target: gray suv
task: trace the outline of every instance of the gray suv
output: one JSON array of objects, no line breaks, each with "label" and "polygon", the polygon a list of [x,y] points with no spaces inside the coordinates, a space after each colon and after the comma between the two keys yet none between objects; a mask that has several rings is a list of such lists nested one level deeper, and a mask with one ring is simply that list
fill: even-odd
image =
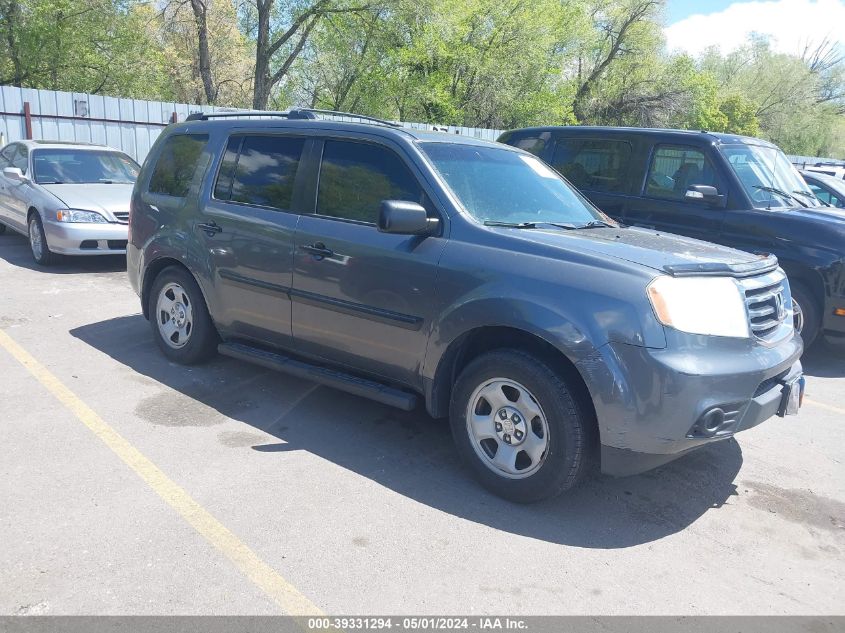
[{"label": "gray suv", "polygon": [[432,417],[449,417],[457,450],[483,485],[501,496],[523,503],[556,494],[573,487],[595,462],[607,473],[624,476],[653,468],[698,447],[730,437],[773,416],[796,413],[802,397],[801,340],[792,327],[790,287],[774,256],[753,255],[697,240],[622,226],[600,212],[536,156],[512,147],[444,134],[401,129],[380,121],[343,122],[318,118],[314,111],[296,110],[255,119],[246,114],[200,115],[165,129],[145,161],[132,195],[127,271],[160,348],[171,361],[196,364],[218,352],[410,411],[421,398]]}]

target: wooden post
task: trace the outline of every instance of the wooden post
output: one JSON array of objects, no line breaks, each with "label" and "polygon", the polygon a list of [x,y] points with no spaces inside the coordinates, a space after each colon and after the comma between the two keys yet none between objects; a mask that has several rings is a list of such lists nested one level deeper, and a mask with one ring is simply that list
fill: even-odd
[{"label": "wooden post", "polygon": [[23,106],[25,125],[25,135],[26,139],[33,139],[32,126],[32,122],[30,106],[30,102],[24,102]]},{"label": "wooden post", "polygon": [[177,112],[173,111],[170,118],[170,123],[174,123],[178,122],[178,119]]}]

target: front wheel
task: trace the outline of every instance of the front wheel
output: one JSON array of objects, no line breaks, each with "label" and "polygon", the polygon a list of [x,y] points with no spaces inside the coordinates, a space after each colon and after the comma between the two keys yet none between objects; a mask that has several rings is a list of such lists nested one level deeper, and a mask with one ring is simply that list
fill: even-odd
[{"label": "front wheel", "polygon": [[216,353],[218,337],[198,285],[190,273],[180,267],[170,267],[162,271],[155,279],[149,298],[150,323],[158,346],[169,359],[182,364],[194,364],[207,360]]},{"label": "front wheel", "polygon": [[33,258],[36,263],[42,266],[49,266],[56,262],[56,256],[49,248],[41,219],[36,211],[30,217],[28,223],[28,234],[31,252]]},{"label": "front wheel", "polygon": [[516,502],[525,503],[556,495],[576,485],[589,467],[588,449],[592,420],[579,406],[572,386],[558,373],[538,358],[517,350],[506,349],[489,352],[474,359],[461,373],[453,390],[450,409],[451,430],[460,455],[481,483],[495,494]]},{"label": "front wheel", "polygon": [[820,327],[820,317],[818,307],[811,293],[800,284],[796,284],[791,287],[793,306],[793,319],[795,328],[801,336],[804,343],[805,350],[809,348],[817,338]]}]

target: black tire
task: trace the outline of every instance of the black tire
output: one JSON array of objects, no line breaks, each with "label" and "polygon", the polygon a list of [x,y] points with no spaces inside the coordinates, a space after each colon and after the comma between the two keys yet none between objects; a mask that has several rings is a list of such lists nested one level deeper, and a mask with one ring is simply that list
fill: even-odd
[{"label": "black tire", "polygon": [[[47,241],[42,222],[40,216],[37,212],[33,212],[28,219],[28,237],[30,246],[30,250],[34,260],[38,265],[45,266],[51,266],[57,262],[58,256],[50,250]],[[36,231],[40,238],[40,250],[36,244],[33,235]]]},{"label": "black tire", "polygon": [[[486,353],[474,359],[461,373],[453,389],[450,406],[450,421],[453,437],[462,460],[468,465],[482,485],[497,495],[518,503],[528,503],[557,495],[575,486],[590,468],[590,448],[595,421],[579,405],[576,393],[567,379],[533,355],[513,349],[502,349]],[[504,378],[525,387],[546,418],[548,430],[548,440],[537,470],[520,478],[510,478],[487,463],[498,454],[498,448],[486,461],[477,451],[475,445],[485,452],[484,443],[491,440],[478,441],[472,434],[466,421],[471,399],[476,400],[475,406],[485,398],[476,394],[496,384],[495,378]],[[500,411],[491,413],[498,434],[501,430]],[[534,418],[529,424],[536,424],[540,418]],[[495,441],[502,447],[502,437]],[[519,446],[511,448],[518,454]]]},{"label": "black tire", "polygon": [[[200,289],[192,275],[181,267],[173,266],[162,270],[153,282],[148,300],[150,323],[156,343],[167,358],[178,363],[188,365],[204,362],[216,354],[219,337],[210,316]],[[176,335],[176,341],[167,342],[164,332],[165,315],[158,311],[159,300],[163,290],[173,297],[173,307],[178,310],[178,306],[182,306],[181,313],[187,313],[190,306],[190,328],[183,327]],[[181,288],[183,293],[173,294],[173,283]],[[181,331],[184,335],[184,341],[178,339]],[[174,345],[181,342],[181,346]]]},{"label": "black tire", "polygon": [[796,283],[791,285],[791,290],[793,302],[798,304],[801,315],[795,319],[803,319],[803,325],[801,329],[801,335],[805,349],[809,349],[818,337],[821,324],[821,319],[819,307],[813,294],[801,283]]}]

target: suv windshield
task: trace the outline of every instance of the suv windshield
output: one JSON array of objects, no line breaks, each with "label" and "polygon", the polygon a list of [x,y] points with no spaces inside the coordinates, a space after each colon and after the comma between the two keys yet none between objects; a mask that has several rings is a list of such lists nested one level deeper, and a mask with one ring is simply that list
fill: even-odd
[{"label": "suv windshield", "polygon": [[424,142],[419,144],[468,213],[480,222],[518,224],[543,223],[560,223],[579,226],[597,222],[613,222],[593,207],[552,169],[535,157],[508,149],[440,142]]},{"label": "suv windshield", "polygon": [[797,171],[779,148],[756,145],[738,144],[720,147],[756,208],[788,208],[804,206],[821,206]]},{"label": "suv windshield", "polygon": [[33,161],[34,181],[39,184],[69,184],[92,183],[131,184],[135,182],[140,168],[129,156],[119,152],[103,150],[60,149],[39,149],[33,151]]}]

